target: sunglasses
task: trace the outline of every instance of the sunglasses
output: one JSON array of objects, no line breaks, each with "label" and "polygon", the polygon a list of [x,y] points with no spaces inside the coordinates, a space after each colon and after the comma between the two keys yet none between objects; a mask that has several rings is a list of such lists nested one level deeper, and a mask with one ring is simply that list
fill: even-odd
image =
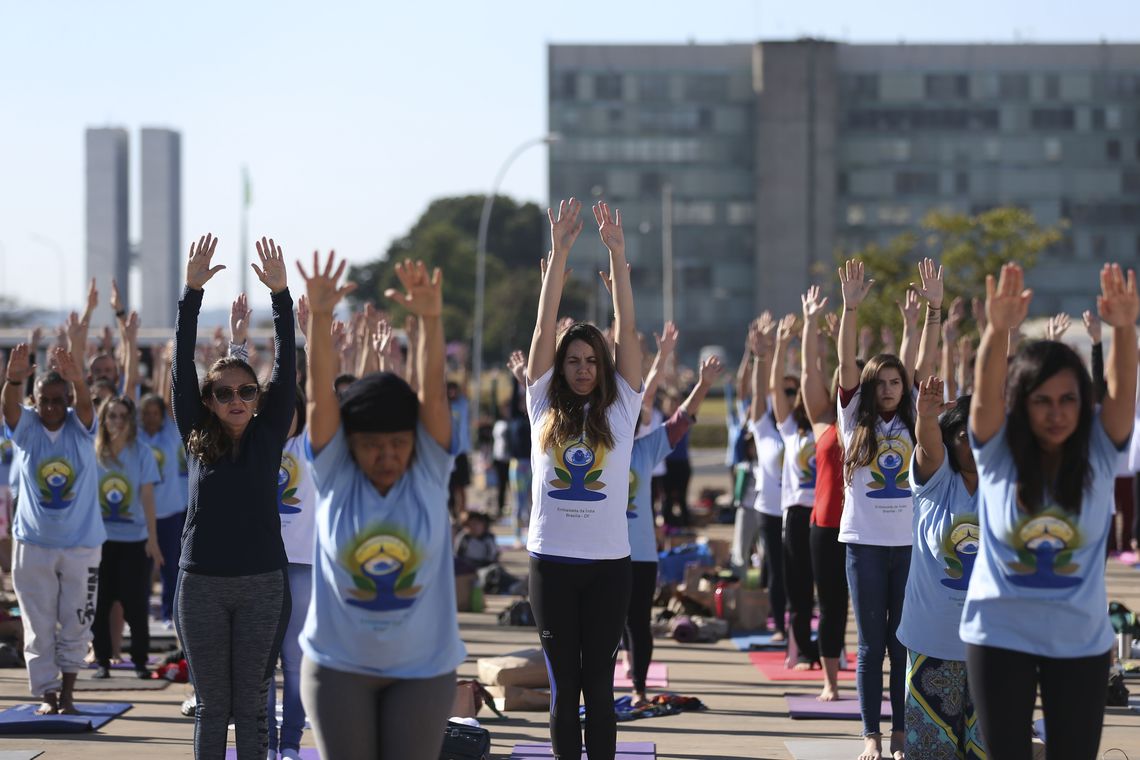
[{"label": "sunglasses", "polygon": [[212,390],[212,394],[215,400],[220,404],[227,404],[231,402],[236,394],[241,401],[246,402],[252,402],[257,396],[259,389],[258,384],[246,384],[238,387],[216,387]]},{"label": "sunglasses", "polygon": [[798,394],[798,390],[794,388],[784,388],[784,395],[789,398],[793,398]]}]

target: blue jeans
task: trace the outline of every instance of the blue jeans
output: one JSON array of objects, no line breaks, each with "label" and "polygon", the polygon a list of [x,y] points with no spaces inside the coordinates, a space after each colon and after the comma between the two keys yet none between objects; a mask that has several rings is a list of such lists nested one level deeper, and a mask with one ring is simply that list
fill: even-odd
[{"label": "blue jeans", "polygon": [[268,715],[269,749],[274,750],[299,749],[306,718],[301,699],[301,686],[300,673],[302,654],[299,639],[310,605],[312,577],[312,566],[289,563],[288,568],[288,581],[293,604],[280,655],[283,678],[283,714],[280,729],[280,745],[278,741],[278,729],[276,717],[276,694],[277,680],[275,675],[268,691]]},{"label": "blue jeans", "polygon": [[857,685],[864,736],[880,733],[884,651],[890,656],[890,699],[892,711],[892,731],[904,731],[907,660],[907,650],[897,639],[896,632],[902,616],[904,598],[912,550],[910,546],[889,547],[847,543],[846,573],[858,632]]},{"label": "blue jeans", "polygon": [[160,573],[162,582],[161,605],[161,617],[163,621],[173,620],[173,606],[178,575],[181,552],[181,543],[186,514],[185,509],[173,515],[156,520],[157,541],[164,560]]}]

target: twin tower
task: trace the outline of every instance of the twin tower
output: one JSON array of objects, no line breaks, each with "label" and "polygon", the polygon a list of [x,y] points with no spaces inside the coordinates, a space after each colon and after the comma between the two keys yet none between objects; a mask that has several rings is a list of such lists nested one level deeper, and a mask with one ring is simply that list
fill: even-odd
[{"label": "twin tower", "polygon": [[[112,278],[117,281],[126,308],[139,311],[143,328],[170,328],[174,326],[181,282],[184,278],[181,229],[181,137],[177,131],[155,128],[141,129],[141,180],[140,187],[141,237],[137,248],[131,245],[129,229],[130,188],[129,175],[130,136],[125,128],[91,128],[86,131],[86,259],[87,281],[95,277],[103,306],[96,313],[95,324],[107,324],[112,320],[106,305],[110,297]],[[129,276],[133,258],[141,274],[142,294],[131,293]]]}]

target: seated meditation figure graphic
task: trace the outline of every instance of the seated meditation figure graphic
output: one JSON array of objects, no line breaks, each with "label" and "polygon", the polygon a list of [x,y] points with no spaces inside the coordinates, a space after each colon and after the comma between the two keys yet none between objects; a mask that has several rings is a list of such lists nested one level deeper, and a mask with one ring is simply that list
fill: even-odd
[{"label": "seated meditation figure graphic", "polygon": [[388,611],[406,609],[414,604],[421,589],[414,585],[416,562],[415,554],[407,542],[395,536],[385,534],[373,536],[363,543],[350,556],[352,562],[349,569],[353,576],[355,588],[349,589],[347,603],[354,606],[375,611]]}]

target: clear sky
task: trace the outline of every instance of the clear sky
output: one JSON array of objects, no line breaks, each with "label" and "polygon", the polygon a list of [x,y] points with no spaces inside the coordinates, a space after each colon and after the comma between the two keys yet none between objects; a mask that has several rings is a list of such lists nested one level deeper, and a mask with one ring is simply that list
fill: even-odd
[{"label": "clear sky", "polygon": [[[413,222],[433,197],[486,191],[501,161],[514,146],[546,131],[546,44],[581,42],[723,43],[814,36],[850,42],[1059,42],[1132,41],[1135,0],[1061,1],[969,0],[931,5],[907,0],[855,3],[837,0],[795,0],[784,2],[653,0],[605,3],[469,2],[290,2],[201,0],[193,3],[59,1],[27,3],[0,2],[0,292],[32,305],[57,306],[61,275],[69,306],[82,298],[84,263],[84,129],[89,126],[124,126],[132,130],[132,237],[138,238],[138,127],[159,126],[178,129],[183,135],[183,232],[187,242],[204,230],[221,236],[220,260],[231,265],[217,287],[208,288],[207,306],[223,306],[235,293],[242,164],[250,168],[253,185],[252,234],[273,234],[291,257],[330,247],[354,261],[372,260]],[[515,162],[502,189],[517,198],[546,202],[546,154],[536,147]],[[268,301],[256,281],[254,304],[265,317]],[[61,274],[47,239],[64,250],[65,271]]]}]

